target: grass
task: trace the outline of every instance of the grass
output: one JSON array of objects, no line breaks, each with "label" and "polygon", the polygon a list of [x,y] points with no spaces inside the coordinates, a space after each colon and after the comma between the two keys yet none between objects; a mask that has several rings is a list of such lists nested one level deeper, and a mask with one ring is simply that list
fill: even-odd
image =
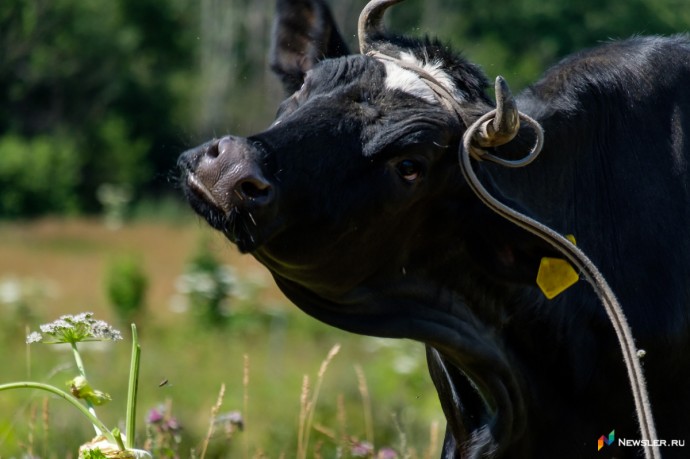
[{"label": "grass", "polygon": [[[141,447],[147,436],[146,416],[149,410],[160,406],[182,426],[177,447],[180,457],[222,458],[347,457],[353,445],[371,444],[376,451],[390,446],[402,457],[433,457],[439,449],[438,425],[444,425],[435,392],[427,376],[421,346],[415,343],[386,341],[352,335],[319,323],[297,310],[273,286],[269,274],[250,257],[238,255],[230,244],[213,235],[212,248],[224,263],[232,265],[241,279],[263,286],[251,302],[235,300],[227,328],[211,329],[188,313],[173,312],[170,306],[180,300],[174,286],[202,237],[214,233],[195,220],[169,225],[159,222],[136,222],[116,231],[107,231],[99,220],[45,220],[30,223],[0,223],[0,280],[11,278],[44,286],[21,307],[4,305],[0,287],[0,310],[5,318],[0,325],[0,358],[4,363],[0,383],[29,379],[60,385],[74,376],[69,353],[54,347],[25,347],[25,332],[62,314],[95,311],[96,317],[117,324],[117,317],[106,301],[104,278],[110,258],[128,252],[140,255],[149,281],[145,312],[137,321],[142,352],[136,442]],[[77,447],[92,437],[91,427],[59,400],[27,391],[0,395],[0,458],[20,457],[30,453],[42,458],[76,457]],[[112,406],[99,407],[99,416],[110,427],[123,421],[130,350],[127,344],[117,343],[83,349],[83,355],[92,383],[113,396]],[[242,414],[244,431],[211,421],[226,418],[234,411]],[[126,337],[130,325],[117,325]],[[338,354],[327,352],[340,343]]]}]

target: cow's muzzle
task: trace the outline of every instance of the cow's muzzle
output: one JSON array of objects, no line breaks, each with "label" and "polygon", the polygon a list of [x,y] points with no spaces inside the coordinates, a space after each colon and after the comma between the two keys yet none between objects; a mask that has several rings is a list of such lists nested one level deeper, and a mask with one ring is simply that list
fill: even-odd
[{"label": "cow's muzzle", "polygon": [[181,157],[179,163],[186,176],[186,185],[201,198],[227,213],[236,208],[244,208],[254,210],[270,205],[275,197],[274,188],[271,183],[264,175],[259,164],[258,155],[253,147],[245,139],[228,136],[210,142],[187,152]]},{"label": "cow's muzzle", "polygon": [[261,150],[243,138],[227,136],[220,139],[216,139],[184,153],[178,161],[186,194],[194,209],[209,221],[212,226],[223,232],[244,251],[252,250],[260,243],[264,229],[262,223],[270,219],[267,215],[271,214],[276,195],[274,186],[266,177],[261,168]]}]

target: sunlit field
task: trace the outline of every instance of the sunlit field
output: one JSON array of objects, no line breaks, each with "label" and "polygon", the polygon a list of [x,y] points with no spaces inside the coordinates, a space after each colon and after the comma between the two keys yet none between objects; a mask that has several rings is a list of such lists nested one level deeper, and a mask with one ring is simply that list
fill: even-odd
[{"label": "sunlit field", "polygon": [[[90,384],[112,396],[113,401],[96,409],[105,424],[112,427],[123,424],[130,354],[130,327],[110,304],[105,281],[110,265],[125,255],[137,260],[148,282],[143,309],[132,316],[137,325],[142,350],[136,445],[140,448],[167,442],[169,449],[158,448],[158,457],[286,457],[438,457],[444,426],[441,410],[426,371],[423,347],[416,343],[355,336],[316,322],[293,306],[276,290],[268,273],[249,256],[242,256],[228,243],[191,216],[176,224],[139,221],[109,231],[100,220],[45,219],[28,223],[0,223],[0,309],[4,315],[0,328],[0,357],[3,363],[0,383],[28,380],[50,383],[69,391],[65,383],[77,374],[71,354],[63,345],[25,344],[26,333],[63,315],[89,311],[121,330],[124,340],[112,343],[86,343],[81,348]],[[78,447],[95,436],[89,421],[61,399],[33,390],[0,391],[0,457],[77,458]],[[209,320],[205,313],[190,305],[184,276],[189,263],[204,243],[232,275],[230,294],[217,321]],[[324,366],[327,354],[339,343],[339,352]],[[163,422],[151,417],[161,413]]]}]

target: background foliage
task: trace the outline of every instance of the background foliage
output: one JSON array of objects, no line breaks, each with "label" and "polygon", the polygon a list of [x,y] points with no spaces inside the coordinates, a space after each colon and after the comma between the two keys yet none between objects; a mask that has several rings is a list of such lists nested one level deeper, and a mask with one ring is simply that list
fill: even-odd
[{"label": "background foliage", "polygon": [[[273,77],[268,74],[266,61],[273,7],[273,0],[112,0],[4,0],[0,6],[0,217],[33,216],[48,213],[92,213],[100,208],[95,192],[103,182],[130,188],[135,202],[170,192],[175,160],[180,151],[211,135],[246,134],[266,125],[282,94]],[[391,11],[391,26],[402,33],[435,35],[453,44],[485,68],[490,77],[502,73],[517,89],[534,80],[545,67],[567,54],[605,40],[639,34],[684,32],[690,23],[690,11],[681,0],[583,0],[579,2],[523,0],[409,0]],[[365,0],[331,1],[344,35],[355,50],[355,23]]]}]

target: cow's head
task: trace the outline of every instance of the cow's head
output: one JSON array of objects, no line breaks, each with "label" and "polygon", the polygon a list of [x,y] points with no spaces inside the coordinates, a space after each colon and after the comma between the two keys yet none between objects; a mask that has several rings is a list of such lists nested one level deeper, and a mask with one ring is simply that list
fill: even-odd
[{"label": "cow's head", "polygon": [[[505,446],[499,440],[515,432],[513,413],[522,404],[509,360],[493,332],[501,320],[501,310],[473,310],[466,306],[474,301],[462,292],[490,296],[495,283],[521,282],[539,260],[532,246],[536,242],[493,217],[470,192],[457,165],[457,151],[467,124],[495,106],[486,94],[487,80],[480,70],[438,42],[391,36],[379,27],[385,7],[400,0],[372,1],[360,17],[360,39],[364,54],[349,54],[324,5],[317,1],[279,1],[271,64],[292,94],[279,107],[276,119],[264,132],[245,138],[229,136],[213,140],[185,153],[180,159],[186,194],[194,209],[246,253],[251,253],[270,270],[281,290],[304,311],[326,322],[357,333],[418,339],[430,345],[431,368],[456,441],[476,444],[476,451],[487,451]],[[421,75],[426,73],[454,99],[457,109],[451,110]],[[479,140],[486,149],[508,141],[500,126]],[[367,51],[381,53],[395,60],[372,57]]]}]

